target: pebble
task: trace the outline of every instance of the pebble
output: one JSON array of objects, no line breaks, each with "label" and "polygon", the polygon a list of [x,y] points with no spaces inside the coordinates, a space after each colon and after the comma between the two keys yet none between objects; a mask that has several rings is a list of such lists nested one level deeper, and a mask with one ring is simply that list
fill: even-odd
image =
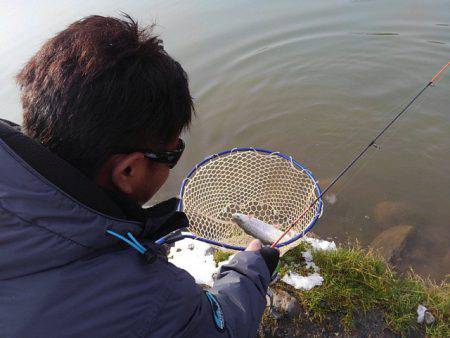
[{"label": "pebble", "polygon": [[426,311],[425,314],[425,323],[429,325],[435,322],[435,317],[428,311]]},{"label": "pebble", "polygon": [[278,310],[280,310],[290,317],[297,316],[300,312],[300,306],[297,300],[287,292],[283,290],[278,290],[273,292],[272,301],[273,307]]},{"label": "pebble", "polygon": [[206,248],[205,255],[212,255],[219,250],[217,249],[216,248],[211,246],[211,248],[210,246],[207,250]]},{"label": "pebble", "polygon": [[417,318],[417,322],[420,324],[424,322],[429,325],[434,323],[435,321],[435,317],[430,313],[426,307],[421,304],[419,304],[417,310],[418,317]]}]

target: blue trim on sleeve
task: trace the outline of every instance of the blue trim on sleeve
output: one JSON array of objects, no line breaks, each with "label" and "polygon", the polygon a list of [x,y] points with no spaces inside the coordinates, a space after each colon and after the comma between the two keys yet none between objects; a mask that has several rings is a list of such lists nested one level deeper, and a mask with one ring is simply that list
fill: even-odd
[{"label": "blue trim on sleeve", "polygon": [[225,328],[225,322],[223,312],[219,303],[214,295],[208,291],[204,291],[211,305],[212,309],[212,313],[214,321],[216,327],[219,332],[224,332]]}]

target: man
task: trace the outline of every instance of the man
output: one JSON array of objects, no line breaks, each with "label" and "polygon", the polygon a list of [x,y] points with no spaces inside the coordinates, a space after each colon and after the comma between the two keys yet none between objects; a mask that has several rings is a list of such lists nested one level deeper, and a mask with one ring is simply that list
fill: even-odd
[{"label": "man", "polygon": [[238,253],[229,265],[223,267],[213,288],[206,292],[184,271],[168,263],[162,248],[153,243],[156,239],[187,225],[186,215],[176,211],[177,199],[172,199],[148,209],[141,208],[162,186],[181,155],[185,144],[178,136],[190,123],[193,108],[186,72],[164,50],[161,41],[128,17],[124,20],[107,17],[92,16],[76,22],[47,42],[19,73],[17,79],[22,91],[23,129],[6,121],[0,123],[0,311],[0,337],[247,337],[255,335],[265,304],[265,292],[278,260],[278,251],[261,247],[260,241],[252,242],[246,252]]}]

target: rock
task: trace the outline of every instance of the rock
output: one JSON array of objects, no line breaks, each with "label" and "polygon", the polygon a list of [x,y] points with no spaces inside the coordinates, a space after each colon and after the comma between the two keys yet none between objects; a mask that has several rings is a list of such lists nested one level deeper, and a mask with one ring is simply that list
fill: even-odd
[{"label": "rock", "polygon": [[426,324],[429,325],[433,324],[435,321],[435,317],[430,313],[426,307],[421,304],[419,304],[417,310],[418,317],[417,318],[417,323],[421,324],[422,323],[425,321]]},{"label": "rock", "polygon": [[425,313],[427,309],[426,307],[420,304],[419,303],[417,310],[418,317],[417,318],[417,323],[421,324],[424,320]]},{"label": "rock", "polygon": [[188,246],[188,249],[192,251],[193,249],[194,251],[194,244],[190,243]]},{"label": "rock", "polygon": [[390,228],[384,231],[375,238],[370,245],[374,249],[378,251],[388,262],[392,262],[400,257],[406,245],[406,244],[413,234],[415,229],[412,225],[399,225]]},{"label": "rock", "polygon": [[272,299],[273,305],[277,310],[284,312],[287,316],[292,317],[296,316],[301,312],[301,308],[297,300],[287,292],[283,290],[274,290]]},{"label": "rock", "polygon": [[269,310],[270,314],[274,319],[278,320],[282,318],[283,316],[283,314],[278,311],[275,307],[270,307]]},{"label": "rock", "polygon": [[424,316],[425,320],[425,323],[429,325],[434,323],[435,321],[435,317],[428,311],[426,311]]},{"label": "rock", "polygon": [[409,221],[411,221],[411,217],[413,213],[411,207],[407,203],[398,201],[384,201],[376,204],[373,211],[374,217],[376,222],[383,225],[390,226],[403,223]]},{"label": "rock", "polygon": [[210,246],[212,247],[210,247],[205,251],[205,255],[215,255],[213,254],[219,250],[217,248]]},{"label": "rock", "polygon": [[336,194],[332,193],[329,193],[324,196],[326,197],[324,197],[327,202],[331,205],[335,204],[337,202],[337,198]]}]

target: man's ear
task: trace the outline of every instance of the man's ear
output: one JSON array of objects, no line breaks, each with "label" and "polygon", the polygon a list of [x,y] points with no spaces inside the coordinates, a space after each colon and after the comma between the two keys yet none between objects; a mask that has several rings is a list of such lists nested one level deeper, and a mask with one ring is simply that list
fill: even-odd
[{"label": "man's ear", "polygon": [[130,154],[122,155],[114,160],[114,162],[111,174],[111,178],[112,182],[116,188],[124,194],[129,195],[133,193],[135,188],[136,180],[138,180],[137,176],[139,171],[138,166],[142,163],[143,155],[144,154],[136,152]]}]

